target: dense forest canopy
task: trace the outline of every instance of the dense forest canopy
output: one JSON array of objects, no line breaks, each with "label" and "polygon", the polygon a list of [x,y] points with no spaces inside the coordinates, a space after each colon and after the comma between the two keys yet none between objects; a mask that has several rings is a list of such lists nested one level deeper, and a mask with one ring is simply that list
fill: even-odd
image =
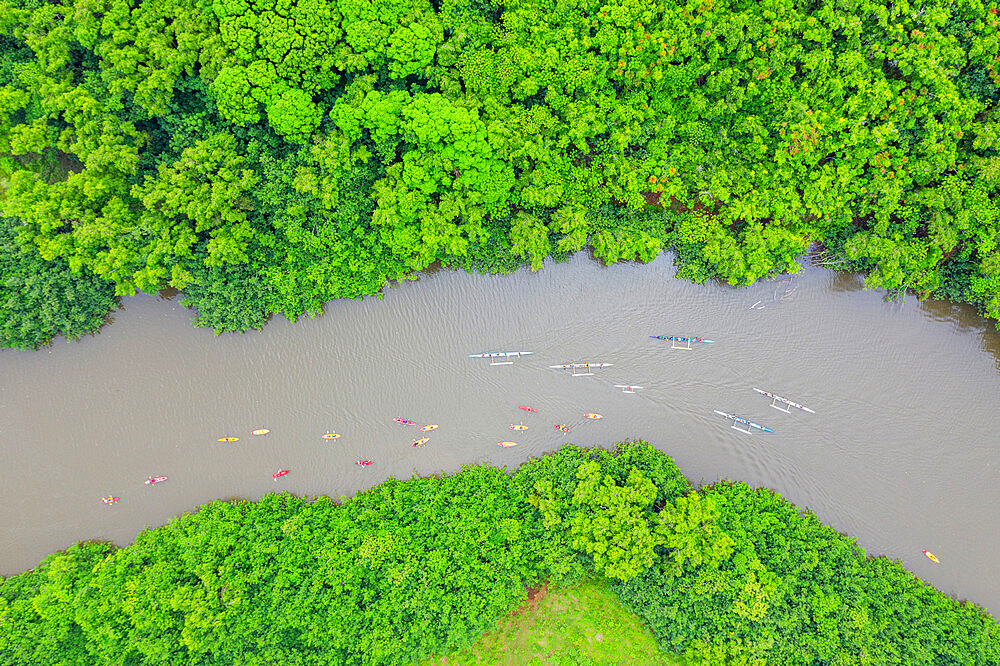
[{"label": "dense forest canopy", "polygon": [[[682,3],[578,0],[304,0],[270,3],[247,0],[0,0],[0,213],[4,216],[0,317],[18,322],[0,330],[0,344],[31,348],[60,330],[72,336],[95,326],[95,318],[61,313],[73,288],[87,294],[86,312],[109,307],[103,284],[119,295],[173,286],[198,310],[197,323],[222,331],[259,327],[272,311],[291,317],[318,312],[328,299],[369,294],[435,262],[469,270],[504,272],[588,247],[601,261],[648,260],[675,249],[681,277],[743,284],[784,271],[815,242],[831,265],[865,272],[869,286],[970,302],[995,319],[1000,316],[1000,250],[998,246],[1000,31],[997,3],[972,0],[883,3],[872,0],[691,0]],[[39,280],[22,294],[24,274]]]},{"label": "dense forest canopy", "polygon": [[0,662],[6,665],[95,664],[402,664],[467,645],[525,598],[525,587],[547,581],[562,585],[590,575],[609,579],[620,598],[651,627],[663,652],[682,654],[693,665],[987,665],[1000,663],[1000,625],[975,606],[948,599],[890,560],[869,558],[855,543],[771,491],[725,482],[694,491],[671,459],[644,442],[626,442],[610,452],[566,446],[511,473],[489,466],[468,467],[449,477],[388,481],[341,504],[324,497],[310,503],[286,494],[265,496],[260,502],[218,502],[139,535],[135,544],[119,549],[104,543],[82,543],[47,558],[34,570],[0,580]]}]

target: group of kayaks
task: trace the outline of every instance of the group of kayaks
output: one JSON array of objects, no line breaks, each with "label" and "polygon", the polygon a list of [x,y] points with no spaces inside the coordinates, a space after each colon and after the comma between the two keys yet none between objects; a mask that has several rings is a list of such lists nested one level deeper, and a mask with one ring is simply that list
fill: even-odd
[{"label": "group of kayaks", "polygon": [[[430,440],[430,437],[422,437],[412,441],[411,447],[423,448]],[[399,417],[393,419],[394,422],[407,426],[418,425],[415,421]],[[418,429],[422,432],[427,432],[435,430],[441,427],[437,424],[428,424]],[[371,461],[358,461],[358,464],[366,463],[371,465]]]},{"label": "group of kayaks", "polygon": [[[530,427],[522,423],[512,424],[508,428],[515,431],[525,431]],[[554,428],[564,433],[570,433],[571,429],[568,425],[562,424],[553,424]],[[586,413],[582,416],[589,419],[596,420],[603,418],[602,414],[594,413]],[[504,447],[510,447],[517,446],[517,442],[509,441],[500,441],[497,446]],[[538,413],[539,410],[528,406],[519,405],[518,408],[529,413]]]}]

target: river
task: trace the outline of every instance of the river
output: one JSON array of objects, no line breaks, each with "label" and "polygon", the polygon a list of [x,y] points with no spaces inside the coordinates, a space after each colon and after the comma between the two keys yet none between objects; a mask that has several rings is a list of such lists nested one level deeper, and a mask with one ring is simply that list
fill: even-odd
[{"label": "river", "polygon": [[[859,277],[807,265],[793,278],[739,289],[677,281],[671,255],[647,264],[601,265],[582,253],[565,263],[499,277],[435,270],[387,287],[383,298],[330,302],[321,317],[291,323],[278,316],[260,332],[221,335],[190,326],[191,313],[174,300],[147,294],[126,298],[108,326],[74,344],[61,339],[39,352],[0,351],[0,485],[0,573],[7,575],[33,567],[46,554],[87,538],[130,544],[139,532],[214,499],[239,497],[253,499],[278,489],[304,495],[350,495],[387,478],[456,470],[468,462],[513,466],[567,442],[598,447],[628,438],[646,439],[673,457],[696,484],[731,478],[774,489],[857,541],[872,555],[888,555],[948,594],[1000,613],[1000,577],[993,575],[1000,539],[1000,484],[996,483],[1000,416],[1000,335],[969,307],[932,301],[885,302],[881,292],[864,290]],[[735,413],[772,428],[775,434],[738,432],[712,410]],[[495,350],[533,350],[510,365],[495,366],[467,354]],[[779,412],[751,387],[778,393],[817,412]],[[649,335],[700,335],[716,342],[678,351]],[[393,423],[394,416],[440,425],[423,448],[412,447],[418,428]],[[579,378],[549,365],[587,361],[614,364]],[[142,483],[150,474],[170,477],[154,487]],[[622,393],[615,383],[645,386],[633,394]],[[940,557],[936,566],[920,552],[926,548]],[[113,506],[100,502],[106,494],[121,497]],[[284,479],[271,479],[278,468],[292,470]],[[520,421],[530,427],[522,433],[507,428]],[[582,418],[587,411],[604,414],[600,421]],[[254,428],[270,428],[267,436],[250,436]],[[515,440],[518,447],[499,448],[500,440]]]}]

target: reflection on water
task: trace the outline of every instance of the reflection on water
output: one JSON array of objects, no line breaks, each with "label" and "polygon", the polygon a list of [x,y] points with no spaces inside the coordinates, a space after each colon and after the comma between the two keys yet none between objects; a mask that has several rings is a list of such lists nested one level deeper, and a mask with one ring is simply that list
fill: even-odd
[{"label": "reflection on water", "polygon": [[[741,288],[675,280],[672,256],[651,263],[602,266],[581,254],[564,263],[506,276],[471,275],[439,268],[386,288],[383,298],[330,302],[321,317],[291,323],[278,316],[260,332],[221,335],[190,326],[191,315],[172,294],[126,298],[114,324],[72,346],[60,342],[39,353],[0,351],[0,478],[5,500],[0,506],[0,571],[9,574],[32,566],[44,555],[80,539],[99,538],[125,545],[142,529],[220,497],[256,498],[279,489],[302,495],[350,495],[387,478],[456,470],[466,463],[483,462],[512,467],[567,442],[600,447],[627,438],[645,438],[672,456],[692,481],[740,480],[774,488],[874,553],[900,559],[918,575],[949,593],[1000,611],[1000,580],[990,574],[1000,542],[1000,488],[996,484],[1000,336],[968,307],[912,298],[888,304],[880,292],[865,290],[860,277],[807,266],[802,273]],[[772,428],[776,433],[740,434],[712,410],[734,413]],[[533,350],[509,366],[491,366],[467,354],[503,350]],[[778,412],[753,386],[812,407],[817,414]],[[394,416],[439,425],[424,447],[412,447],[416,429],[392,422]],[[678,351],[649,335],[702,336],[716,342]],[[613,363],[582,378],[547,366],[586,361]],[[648,387],[634,394],[623,393],[616,383]],[[146,487],[145,478],[169,475],[169,482]],[[935,566],[920,553],[925,547],[942,560]],[[99,500],[110,493],[122,499],[111,507]],[[271,476],[277,468],[292,471],[277,483]],[[251,437],[252,428],[270,428],[267,437]],[[508,425],[523,422],[530,429],[513,434]],[[241,441],[224,445],[215,440],[232,434]],[[516,448],[497,447],[505,439],[519,442]],[[342,433],[338,440],[323,440],[326,432]],[[568,435],[551,427],[569,424]]]}]

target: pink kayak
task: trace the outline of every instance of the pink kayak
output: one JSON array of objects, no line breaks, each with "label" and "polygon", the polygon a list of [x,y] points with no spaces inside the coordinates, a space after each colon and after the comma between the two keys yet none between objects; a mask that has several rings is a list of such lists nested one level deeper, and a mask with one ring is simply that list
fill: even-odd
[{"label": "pink kayak", "polygon": [[284,476],[290,473],[290,470],[279,470],[279,471],[273,474],[272,476],[276,479]]},{"label": "pink kayak", "polygon": [[165,476],[160,476],[156,477],[148,477],[144,484],[153,485],[167,480],[169,478]]},{"label": "pink kayak", "polygon": [[359,460],[354,463],[360,466],[367,466],[373,464],[373,461],[369,460]]},{"label": "pink kayak", "polygon": [[416,425],[416,422],[398,417],[393,419],[394,422],[404,425]]}]

